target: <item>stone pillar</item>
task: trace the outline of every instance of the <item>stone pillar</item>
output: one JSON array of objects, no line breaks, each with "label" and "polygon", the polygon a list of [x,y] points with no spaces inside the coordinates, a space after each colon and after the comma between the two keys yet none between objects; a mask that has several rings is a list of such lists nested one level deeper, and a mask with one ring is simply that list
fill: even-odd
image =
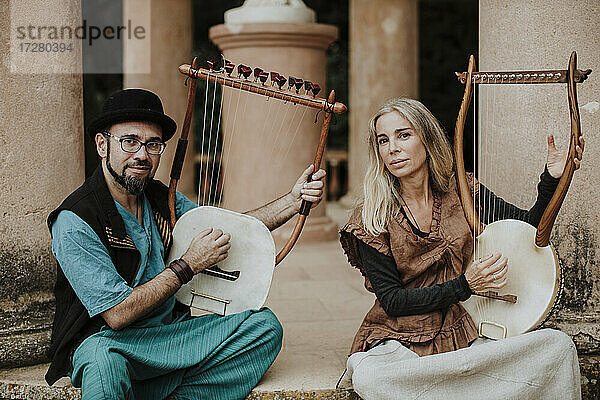
[{"label": "stone pillar", "polygon": [[[156,178],[168,185],[170,172],[179,134],[183,123],[187,100],[187,88],[184,84],[186,78],[178,72],[179,65],[191,62],[193,41],[192,30],[192,9],[190,0],[169,1],[165,0],[123,0],[124,21],[138,17],[140,13],[150,13],[151,27],[150,33],[151,37],[150,44],[151,57],[149,73],[124,73],[124,88],[145,88],[158,94],[162,101],[165,113],[177,122],[178,129],[174,137],[169,141],[166,149],[162,156]],[[194,187],[194,136],[192,131],[189,136],[189,141],[184,166],[177,189],[194,201],[196,197]],[[146,50],[142,47],[124,47],[124,57],[125,71],[136,71],[136,60],[147,60],[147,55],[137,53]],[[202,94],[197,92],[197,99],[202,99]],[[148,3],[151,3],[151,10],[146,9]]]},{"label": "stone pillar", "polygon": [[[600,17],[597,0],[581,0],[570,2],[549,2],[541,0],[529,0],[518,2],[507,2],[503,0],[480,0],[480,25],[479,70],[550,69],[566,69],[571,51],[577,51],[579,69],[595,69],[586,82],[577,86],[581,117],[581,127],[586,140],[586,147],[581,170],[576,171],[568,193],[555,224],[551,240],[557,250],[563,268],[565,288],[561,302],[563,309],[555,314],[547,325],[557,327],[573,337],[580,355],[600,354],[600,315],[597,310],[600,299],[600,251],[600,216],[597,210],[597,189],[600,185],[600,166],[596,161],[600,154],[596,144],[600,130],[598,103],[600,96],[600,75],[597,69],[600,64]],[[502,165],[510,167],[494,181],[494,190],[509,201],[519,197],[522,192],[526,193],[519,206],[530,207],[535,197],[535,185],[545,163],[546,151],[545,134],[554,133],[558,147],[567,148],[570,129],[566,84],[556,85],[524,85],[484,89],[479,95],[480,117],[493,114],[493,120],[486,123],[491,140],[510,150],[508,165],[505,152],[494,155]]]},{"label": "stone pillar", "polygon": [[[226,208],[242,212],[260,206],[289,191],[304,169],[313,161],[323,116],[321,112],[318,125],[314,121],[317,110],[272,99],[268,101],[262,96],[226,89],[223,104],[223,119],[225,152],[223,167],[224,193],[222,205]],[[337,27],[309,22],[285,23],[254,23],[243,24],[225,24],[212,27],[209,33],[211,40],[219,46],[226,58],[237,64],[241,63],[254,67],[260,67],[267,71],[275,71],[287,76],[292,76],[319,83],[323,89],[319,95],[326,97],[328,92],[325,88],[326,48],[337,38]],[[321,205],[313,209],[301,236],[302,240],[328,240],[337,237],[335,224],[325,216],[325,206]],[[274,234],[278,240],[289,236],[293,220]],[[231,150],[227,150],[232,137]]]},{"label": "stone pillar", "polygon": [[46,360],[44,353],[48,346],[54,311],[54,297],[52,292],[55,280],[55,264],[51,254],[50,237],[46,223],[47,215],[61,203],[66,196],[83,182],[84,174],[81,45],[79,41],[72,40],[72,50],[59,53],[20,53],[20,41],[16,34],[16,26],[57,24],[75,27],[81,25],[81,13],[80,2],[76,0],[51,0],[42,6],[38,2],[28,1],[0,2],[0,24],[5,27],[0,42],[0,102],[2,109],[0,116],[0,192],[0,337],[0,369],[35,364]]},{"label": "stone pillar", "polygon": [[350,107],[348,157],[348,193],[340,201],[349,208],[362,196],[362,184],[368,159],[367,150],[367,129],[369,119],[379,106],[389,99],[400,96],[418,98],[418,31],[417,0],[376,0],[370,1],[350,0],[349,40],[350,42],[349,69]]}]

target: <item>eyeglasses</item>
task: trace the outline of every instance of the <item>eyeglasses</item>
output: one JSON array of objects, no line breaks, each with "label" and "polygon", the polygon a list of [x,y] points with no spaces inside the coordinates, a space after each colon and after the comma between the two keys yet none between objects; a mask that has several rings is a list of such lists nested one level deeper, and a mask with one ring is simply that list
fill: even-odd
[{"label": "eyeglasses", "polygon": [[158,141],[149,141],[144,143],[137,139],[129,137],[125,138],[118,137],[104,130],[102,133],[119,141],[121,149],[125,152],[130,153],[137,153],[143,144],[148,154],[154,155],[158,155],[162,154],[166,147],[165,143]]}]

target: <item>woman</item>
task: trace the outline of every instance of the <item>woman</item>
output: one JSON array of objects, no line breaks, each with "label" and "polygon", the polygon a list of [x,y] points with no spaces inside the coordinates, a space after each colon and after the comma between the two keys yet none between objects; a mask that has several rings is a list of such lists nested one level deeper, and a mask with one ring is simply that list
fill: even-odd
[{"label": "woman", "polygon": [[[409,99],[394,99],[383,105],[369,122],[369,165],[364,182],[364,200],[341,231],[341,242],[350,263],[363,273],[367,290],[374,292],[377,299],[357,332],[343,378],[344,386],[352,385],[362,399],[469,398],[580,398],[579,371],[575,347],[568,336],[558,331],[542,330],[495,342],[478,338],[478,332],[471,318],[459,302],[468,299],[473,292],[504,287],[510,262],[500,254],[488,254],[466,269],[473,250],[473,237],[464,215],[457,192],[450,146],[437,120],[420,102]],[[566,155],[556,149],[552,135],[548,135],[547,168],[541,176],[536,204],[529,211],[521,210],[497,197],[482,186],[475,196],[487,199],[485,204],[495,204],[493,216],[483,211],[482,220],[486,223],[499,219],[516,218],[537,225],[563,171]],[[584,143],[582,138],[577,148],[575,166],[579,169]]]}]

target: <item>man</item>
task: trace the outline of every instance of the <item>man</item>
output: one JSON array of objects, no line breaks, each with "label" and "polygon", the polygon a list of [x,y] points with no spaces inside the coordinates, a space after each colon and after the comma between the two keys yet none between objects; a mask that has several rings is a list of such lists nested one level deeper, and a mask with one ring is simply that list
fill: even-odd
[{"label": "man", "polygon": [[[182,258],[166,266],[170,238],[167,187],[153,179],[165,146],[176,130],[176,123],[164,113],[161,101],[154,93],[140,89],[129,89],[115,93],[105,101],[102,113],[91,124],[89,130],[95,141],[101,161],[99,168],[48,217],[53,253],[59,265],[55,290],[57,305],[49,354],[52,361],[45,378],[50,385],[62,376],[70,376],[74,386],[82,388],[83,399],[197,399],[236,399],[245,397],[268,369],[281,348],[282,328],[274,314],[265,308],[228,316],[208,315],[192,319],[174,298],[176,291],[195,274],[226,258],[230,247],[229,234],[209,227],[195,238]],[[318,170],[309,184],[306,179],[312,172],[312,165],[302,174],[289,193],[248,214],[260,219],[272,231],[296,214],[303,199],[318,204],[322,195],[324,171]],[[178,192],[176,202],[176,217],[197,206]]]}]

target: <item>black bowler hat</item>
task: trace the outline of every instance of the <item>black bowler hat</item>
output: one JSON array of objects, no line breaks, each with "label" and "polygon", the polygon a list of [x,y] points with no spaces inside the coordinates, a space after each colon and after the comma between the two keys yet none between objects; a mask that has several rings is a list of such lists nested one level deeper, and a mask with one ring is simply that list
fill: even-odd
[{"label": "black bowler hat", "polygon": [[165,142],[173,136],[176,130],[176,125],[175,121],[165,114],[163,108],[160,98],[155,94],[147,90],[141,89],[125,89],[112,94],[104,101],[101,114],[94,119],[88,127],[88,131],[92,138],[99,132],[106,127],[116,123],[131,121],[144,121],[156,123],[162,128],[162,140]]}]

